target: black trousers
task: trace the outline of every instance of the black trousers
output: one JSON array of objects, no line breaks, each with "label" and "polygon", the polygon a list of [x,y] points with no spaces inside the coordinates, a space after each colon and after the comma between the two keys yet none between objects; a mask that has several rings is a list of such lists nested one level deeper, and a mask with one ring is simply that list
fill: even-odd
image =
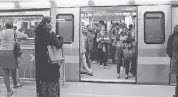
[{"label": "black trousers", "polygon": [[94,45],[93,48],[92,52],[91,53],[91,59],[94,61],[99,61],[99,56],[98,47]]},{"label": "black trousers", "polygon": [[107,66],[108,54],[108,50],[106,46],[106,52],[103,52],[103,49],[98,48],[99,56],[100,64],[101,66],[104,62],[104,66]]},{"label": "black trousers", "polygon": [[127,76],[129,73],[129,68],[130,60],[128,59],[124,59],[124,61],[125,73]]},{"label": "black trousers", "polygon": [[118,47],[116,52],[117,58],[117,73],[120,74],[120,67],[122,66],[123,60],[123,53],[122,48]]},{"label": "black trousers", "polygon": [[115,58],[116,54],[116,48],[117,50],[116,46],[112,46],[111,44],[110,49],[112,61],[113,62],[117,61],[116,60]]},{"label": "black trousers", "polygon": [[175,93],[175,97],[178,97],[178,75],[176,75],[176,81],[177,85],[176,83]]},{"label": "black trousers", "polygon": [[135,77],[136,75],[136,68],[137,70],[136,66],[137,68],[136,64],[137,60],[136,56],[132,56],[132,64],[131,62],[132,65],[131,72]]}]

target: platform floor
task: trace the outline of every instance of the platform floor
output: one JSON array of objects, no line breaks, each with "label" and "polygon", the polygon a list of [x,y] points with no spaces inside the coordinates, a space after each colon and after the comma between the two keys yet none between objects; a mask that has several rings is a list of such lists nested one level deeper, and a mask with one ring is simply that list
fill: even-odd
[{"label": "platform floor", "polygon": [[123,78],[125,77],[125,70],[122,66],[120,72],[121,73],[120,76],[122,78],[118,79],[117,78],[117,65],[115,64],[111,64],[111,60],[109,60],[108,63],[108,69],[104,69],[104,67],[101,68],[99,64],[100,63],[91,64],[91,66],[94,76],[90,76],[85,74],[81,74],[81,80],[84,81],[96,81],[111,82],[135,82],[135,78],[130,72],[129,77],[131,78],[127,79]]},{"label": "platform floor", "polygon": [[[65,86],[61,86],[61,97],[174,97],[172,96],[174,93],[174,86],[167,86],[149,85],[144,85],[126,84],[113,84],[99,83],[95,83],[77,82],[67,82]],[[35,84],[26,84],[22,87],[14,90],[14,95],[10,97],[36,97],[35,86]],[[0,83],[0,97],[6,97],[6,92],[5,85],[2,83]],[[33,81],[32,83],[34,83]]]}]

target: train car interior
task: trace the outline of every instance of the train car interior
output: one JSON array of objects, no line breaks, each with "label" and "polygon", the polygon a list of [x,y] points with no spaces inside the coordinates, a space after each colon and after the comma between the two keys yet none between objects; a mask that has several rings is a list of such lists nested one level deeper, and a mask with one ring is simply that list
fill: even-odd
[{"label": "train car interior", "polygon": [[[137,59],[136,50],[137,49],[136,42],[136,14],[136,7],[130,6],[127,6],[123,7],[82,7],[81,10],[81,15],[80,20],[81,26],[81,30],[80,34],[87,32],[88,33],[90,33],[85,36],[89,38],[91,34],[93,41],[93,48],[90,54],[90,61],[92,63],[88,63],[86,64],[91,64],[92,75],[90,75],[83,73],[81,68],[81,81],[106,82],[136,82],[136,77],[134,73],[136,73],[136,60],[131,60],[128,62],[128,66],[129,67],[125,66],[124,62],[126,63],[125,59],[124,61],[124,54],[123,56],[123,57],[116,57],[118,56],[116,50],[118,45],[116,40],[116,36],[122,32],[121,30],[125,29],[124,30],[123,32],[127,35],[131,32],[132,40],[132,48],[129,53],[126,47],[124,49],[123,47],[123,52],[126,56],[134,52],[135,52],[135,55],[129,57],[135,57],[131,59]],[[107,31],[109,37],[112,41],[107,45],[107,53],[108,55],[107,66],[105,69],[104,65],[102,68],[100,65],[100,54],[98,50],[98,43],[96,42],[97,34],[100,33],[101,29],[100,22],[103,21],[106,26],[106,33]],[[121,64],[120,69],[117,65],[119,59],[120,61],[120,58],[123,62]],[[128,69],[128,79],[125,77],[127,74],[127,67]],[[124,43],[124,47],[128,44]],[[115,37],[113,39],[112,35],[113,36]]]}]

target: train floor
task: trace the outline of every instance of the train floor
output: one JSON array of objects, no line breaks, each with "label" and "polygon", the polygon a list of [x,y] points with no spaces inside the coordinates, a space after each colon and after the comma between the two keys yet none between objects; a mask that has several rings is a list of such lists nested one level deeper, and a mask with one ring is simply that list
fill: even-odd
[{"label": "train floor", "polygon": [[[169,86],[151,85],[145,85],[127,84],[115,84],[97,83],[78,82],[68,82],[64,85],[66,86],[61,86],[61,90],[60,88],[61,94],[60,92],[61,96],[59,97],[174,97],[172,96],[174,93],[174,86]],[[31,84],[35,82],[33,82],[29,83],[28,81],[23,87],[16,89],[12,90],[14,91],[14,94],[10,97],[36,97],[36,93],[35,84]],[[6,89],[4,83],[1,82],[0,85],[0,97],[7,97],[6,94]]]},{"label": "train floor", "polygon": [[120,79],[117,79],[117,66],[116,64],[112,64],[110,59],[108,62],[108,69],[104,69],[104,67],[101,68],[99,64],[100,63],[93,63],[91,64],[91,68],[93,72],[93,76],[90,76],[85,74],[81,74],[81,80],[84,81],[95,81],[110,82],[134,82],[136,81],[134,76],[130,73],[129,74],[129,78],[127,79],[125,79],[125,68],[124,70],[123,66],[121,66],[120,73]]}]

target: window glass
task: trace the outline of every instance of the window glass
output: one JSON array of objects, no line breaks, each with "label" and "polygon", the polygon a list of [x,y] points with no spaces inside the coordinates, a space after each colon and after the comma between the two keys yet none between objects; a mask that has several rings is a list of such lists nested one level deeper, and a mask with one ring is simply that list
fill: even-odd
[{"label": "window glass", "polygon": [[144,42],[147,44],[160,44],[164,43],[165,39],[165,17],[163,12],[146,12],[144,15]]},{"label": "window glass", "polygon": [[0,16],[0,30],[1,32],[4,28],[5,30],[5,23],[8,19],[8,21],[12,21],[13,23],[14,29],[17,31],[19,31],[28,35],[28,39],[20,42],[20,44],[25,45],[34,44],[34,40],[35,34],[34,30],[36,26],[36,24],[37,26],[42,19],[43,17],[43,15],[15,15],[9,16],[9,15],[7,16]]},{"label": "window glass", "polygon": [[74,15],[72,14],[58,14],[56,17],[56,31],[57,35],[59,35],[63,37],[63,42],[66,43],[70,43],[74,42]]}]

